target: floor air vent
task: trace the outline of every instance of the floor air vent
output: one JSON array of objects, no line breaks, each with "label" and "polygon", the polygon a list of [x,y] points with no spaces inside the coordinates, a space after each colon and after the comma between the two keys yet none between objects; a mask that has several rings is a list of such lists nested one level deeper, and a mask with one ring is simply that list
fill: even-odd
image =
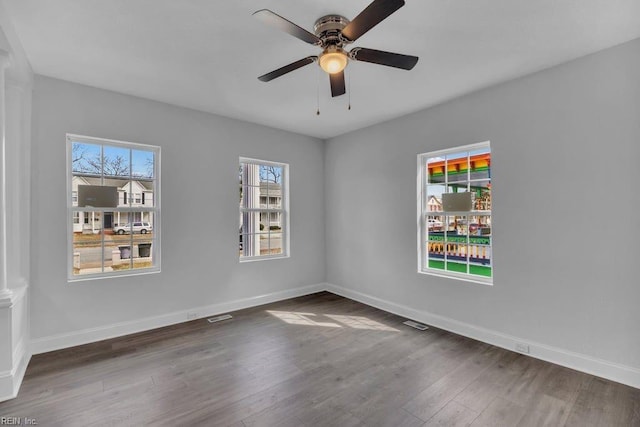
[{"label": "floor air vent", "polygon": [[427,325],[416,322],[414,321],[408,320],[402,323],[406,325],[412,327],[419,330],[423,331],[428,329],[428,327]]},{"label": "floor air vent", "polygon": [[225,315],[221,315],[213,317],[207,319],[209,323],[214,323],[219,322],[225,320],[232,319],[232,316],[228,314],[223,314]]}]

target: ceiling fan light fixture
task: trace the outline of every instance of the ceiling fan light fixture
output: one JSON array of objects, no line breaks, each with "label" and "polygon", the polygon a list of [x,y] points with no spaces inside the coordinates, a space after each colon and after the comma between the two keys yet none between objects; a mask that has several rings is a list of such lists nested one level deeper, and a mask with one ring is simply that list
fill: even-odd
[{"label": "ceiling fan light fixture", "polygon": [[331,47],[326,48],[322,54],[319,58],[319,64],[322,69],[329,74],[335,74],[340,72],[344,70],[348,63],[348,57],[346,53],[340,48],[333,46],[329,46]]}]

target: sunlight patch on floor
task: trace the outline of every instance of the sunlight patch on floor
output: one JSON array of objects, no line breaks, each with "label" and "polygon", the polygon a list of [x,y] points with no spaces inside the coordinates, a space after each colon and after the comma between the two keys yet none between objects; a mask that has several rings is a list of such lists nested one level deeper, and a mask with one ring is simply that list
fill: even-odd
[{"label": "sunlight patch on floor", "polygon": [[[391,331],[398,332],[398,330],[379,322],[375,321],[363,316],[355,316],[328,314],[319,315],[314,313],[302,312],[281,311],[267,310],[268,313],[287,323],[291,324],[313,326],[319,326],[336,328],[347,327],[358,329],[386,331]],[[333,322],[325,322],[320,320],[322,316],[335,321]]]},{"label": "sunlight patch on floor", "polygon": [[277,311],[267,310],[267,312],[276,317],[287,323],[301,325],[318,326],[339,328],[343,327],[335,323],[327,322],[319,322],[310,318],[318,315],[311,313],[292,312],[286,311]]},{"label": "sunlight patch on floor", "polygon": [[325,314],[325,316],[330,318],[338,322],[353,328],[356,329],[381,330],[382,331],[393,331],[398,332],[398,330],[386,325],[363,316],[355,316],[339,315]]}]

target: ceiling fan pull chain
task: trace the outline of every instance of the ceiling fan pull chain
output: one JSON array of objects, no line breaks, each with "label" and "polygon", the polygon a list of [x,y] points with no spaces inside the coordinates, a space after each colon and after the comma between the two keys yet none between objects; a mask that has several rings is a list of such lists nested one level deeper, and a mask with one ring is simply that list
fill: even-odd
[{"label": "ceiling fan pull chain", "polygon": [[347,72],[348,76],[348,109],[350,112],[351,108],[351,99],[350,101],[352,88],[351,85],[351,71],[349,71]]},{"label": "ceiling fan pull chain", "polygon": [[319,91],[321,75],[320,68],[317,69],[319,70],[317,73],[318,78],[317,79],[317,88],[316,92],[317,98],[317,110],[316,115],[318,116],[320,115],[319,102]]}]

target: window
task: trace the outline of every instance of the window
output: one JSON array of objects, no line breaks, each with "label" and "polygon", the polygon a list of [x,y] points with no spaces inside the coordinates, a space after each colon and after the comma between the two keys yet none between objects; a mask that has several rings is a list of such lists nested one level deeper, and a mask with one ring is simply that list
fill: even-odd
[{"label": "window", "polygon": [[[102,139],[67,134],[68,182],[68,245],[69,249],[68,280],[76,280],[155,272],[160,271],[160,178],[159,173],[160,147]],[[145,205],[140,207],[141,194],[145,194]]]},{"label": "window", "polygon": [[289,230],[288,223],[289,219],[288,202],[288,164],[243,158],[240,158],[239,176],[239,261],[248,261],[262,259],[282,258],[289,256]]},{"label": "window", "polygon": [[[420,185],[418,206],[419,218],[418,252],[419,258],[419,272],[457,278],[492,285],[493,267],[492,253],[491,176],[491,155],[489,142],[460,147],[418,155],[418,172]],[[467,202],[468,206],[463,206],[459,203]],[[457,202],[450,202],[453,198]]]}]

